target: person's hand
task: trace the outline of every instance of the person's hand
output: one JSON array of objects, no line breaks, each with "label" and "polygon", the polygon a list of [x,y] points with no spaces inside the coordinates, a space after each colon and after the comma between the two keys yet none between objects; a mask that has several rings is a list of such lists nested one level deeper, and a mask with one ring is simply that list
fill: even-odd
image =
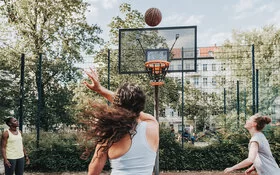
[{"label": "person's hand", "polygon": [[86,75],[87,74],[91,81],[91,83],[89,83],[85,81],[83,83],[90,89],[97,92],[101,90],[101,86],[99,81],[98,74],[95,69],[90,68],[90,71],[85,71]]},{"label": "person's hand", "polygon": [[11,166],[10,162],[6,159],[4,161],[4,165],[10,168]]},{"label": "person's hand", "polygon": [[226,168],[224,171],[224,173],[229,173],[235,170],[231,167],[230,168]]},{"label": "person's hand", "polygon": [[29,165],[30,164],[30,160],[28,156],[27,157],[26,155],[25,160],[26,165]]},{"label": "person's hand", "polygon": [[252,166],[245,171],[245,175],[248,175],[255,170],[254,166]]}]

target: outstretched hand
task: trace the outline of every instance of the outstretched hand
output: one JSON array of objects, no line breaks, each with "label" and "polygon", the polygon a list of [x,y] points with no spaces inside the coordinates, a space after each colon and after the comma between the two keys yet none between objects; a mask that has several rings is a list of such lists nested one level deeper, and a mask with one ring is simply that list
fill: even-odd
[{"label": "outstretched hand", "polygon": [[231,167],[230,168],[226,168],[224,171],[224,173],[229,173],[235,170]]},{"label": "outstretched hand", "polygon": [[90,71],[85,71],[86,75],[87,74],[91,81],[91,83],[89,83],[86,81],[83,82],[83,84],[87,85],[85,86],[92,90],[98,92],[101,90],[101,86],[99,81],[98,74],[95,69],[90,68]]}]

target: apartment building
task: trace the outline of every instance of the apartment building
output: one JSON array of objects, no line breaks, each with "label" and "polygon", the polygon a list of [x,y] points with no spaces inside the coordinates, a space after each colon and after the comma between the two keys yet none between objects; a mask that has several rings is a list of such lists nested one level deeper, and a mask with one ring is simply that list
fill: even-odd
[{"label": "apartment building", "polygon": [[[197,49],[197,72],[185,72],[183,75],[184,81],[190,83],[191,85],[205,93],[223,93],[223,89],[226,85],[226,77],[230,75],[230,70],[225,64],[220,61],[215,59],[215,52],[218,49],[215,45],[210,47],[202,47]],[[195,57],[190,53],[192,52],[184,51],[187,54],[181,53],[180,49],[175,48],[172,52],[173,54],[173,58],[171,61],[170,70],[182,69],[182,54],[184,54],[183,68],[187,70],[190,69],[194,69],[194,62],[191,58]],[[160,118],[160,122],[168,123],[175,126],[178,130],[182,130],[180,128],[182,121],[181,117],[177,111],[171,108],[167,107],[165,110],[165,118]],[[168,73],[167,76],[169,77],[173,77],[178,79],[182,79],[182,73]],[[185,126],[196,127],[191,125],[195,122],[186,121],[185,119]]]}]

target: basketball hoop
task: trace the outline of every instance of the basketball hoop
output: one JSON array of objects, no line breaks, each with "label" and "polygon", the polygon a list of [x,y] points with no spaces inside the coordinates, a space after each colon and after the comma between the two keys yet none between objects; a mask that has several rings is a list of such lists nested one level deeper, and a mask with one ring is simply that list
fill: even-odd
[{"label": "basketball hoop", "polygon": [[145,64],[145,66],[151,81],[150,84],[150,85],[155,86],[159,86],[164,84],[164,79],[165,77],[170,64],[171,63],[166,61],[160,60],[150,60],[152,61],[147,61]]}]

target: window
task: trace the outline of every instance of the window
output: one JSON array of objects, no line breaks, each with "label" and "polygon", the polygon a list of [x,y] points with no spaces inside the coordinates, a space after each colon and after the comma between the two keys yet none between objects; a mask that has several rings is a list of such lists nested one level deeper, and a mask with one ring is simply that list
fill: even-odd
[{"label": "window", "polygon": [[207,86],[207,78],[203,78],[203,86]]},{"label": "window", "polygon": [[187,63],[186,65],[185,63],[186,69],[186,70],[190,70],[191,68],[191,64]]},{"label": "window", "polygon": [[214,55],[213,51],[208,51],[208,56],[213,57]]},{"label": "window", "polygon": [[222,63],[221,67],[221,71],[225,71],[226,70],[225,63]]},{"label": "window", "polygon": [[198,47],[197,52],[197,57],[200,57],[200,49]]},{"label": "window", "polygon": [[216,86],[216,79],[214,78],[212,78],[212,85],[215,86]]},{"label": "window", "polygon": [[182,68],[182,64],[178,64],[177,66],[177,70],[181,70]]},{"label": "window", "polygon": [[225,85],[226,84],[226,80],[225,77],[222,77],[221,79],[222,85]]},{"label": "window", "polygon": [[194,79],[194,85],[197,86],[199,85],[199,79],[200,78],[196,77]]},{"label": "window", "polygon": [[207,64],[203,64],[203,71],[207,71]]},{"label": "window", "polygon": [[184,48],[183,53],[183,55],[184,53],[183,58],[194,58],[195,54],[194,56],[194,50],[195,52],[194,48]]},{"label": "window", "polygon": [[212,71],[216,71],[216,64],[212,64]]}]

